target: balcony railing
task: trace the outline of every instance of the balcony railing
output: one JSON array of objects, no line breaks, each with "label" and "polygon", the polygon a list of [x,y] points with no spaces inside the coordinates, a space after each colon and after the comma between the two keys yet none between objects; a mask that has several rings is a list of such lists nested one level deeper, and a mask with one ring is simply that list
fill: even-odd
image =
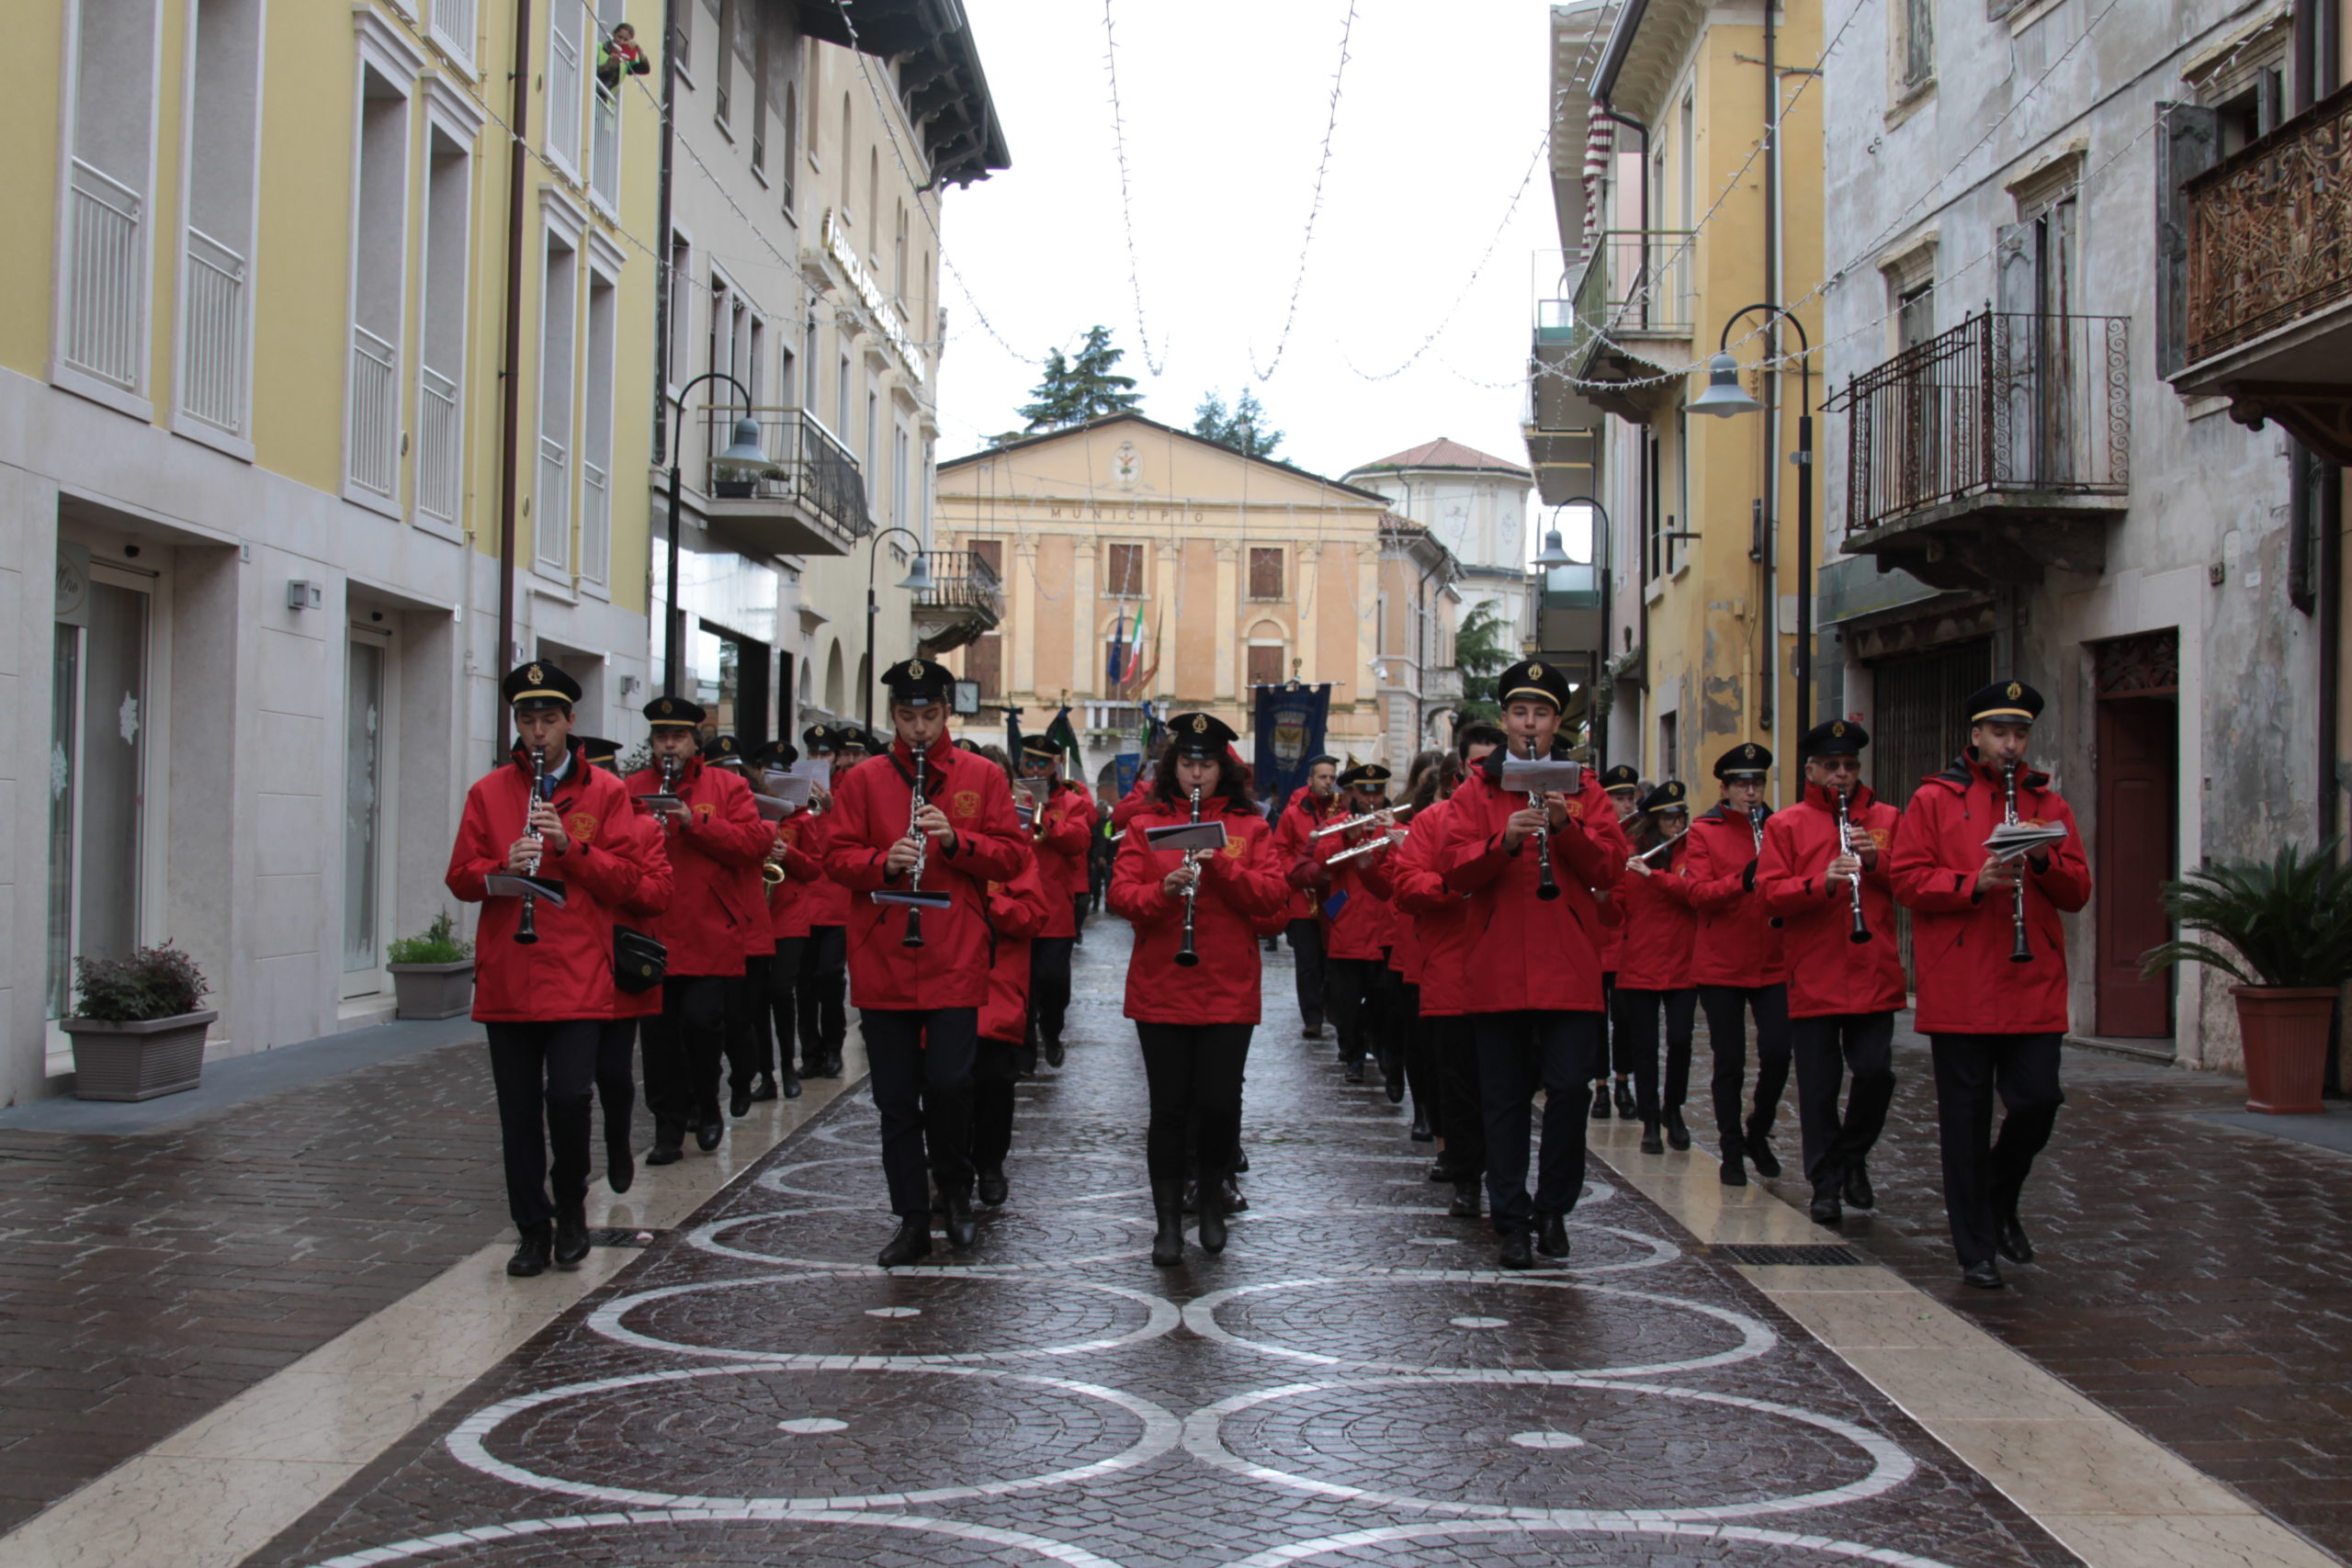
[{"label": "balcony railing", "polygon": [[145,333],[145,305],[141,262],[142,207],[140,194],[77,157],[72,161],[66,316],[62,358],[71,366],[129,391],[138,388]]},{"label": "balcony railing", "polygon": [[569,170],[576,170],[578,164],[582,71],[580,34],[584,19],[576,2],[568,14],[560,8],[550,17],[547,67],[547,151]]},{"label": "balcony railing", "polygon": [[565,443],[543,434],[540,439],[535,511],[536,552],[539,564],[560,574],[570,570],[570,529],[569,453]]},{"label": "balcony railing", "polygon": [[189,415],[232,435],[243,435],[246,420],[246,264],[244,256],[191,226],[187,231],[187,282],[183,406]]},{"label": "balcony railing", "polygon": [[962,550],[932,550],[925,556],[933,586],[917,596],[917,609],[935,611],[970,610],[985,616],[990,625],[1000,623],[1004,610],[1001,578],[986,558],[976,552]]},{"label": "balcony railing", "polygon": [[731,442],[733,423],[743,413],[740,407],[709,406],[704,410],[706,492],[715,500],[775,502],[798,506],[845,546],[873,532],[861,470],[855,457],[810,416],[797,409],[758,408],[750,412],[760,427],[762,453],[782,471],[773,478],[743,479],[718,468],[713,460]]},{"label": "balcony railing", "polygon": [[1983,312],[1855,378],[1835,400],[1849,416],[1848,534],[1867,532],[1914,511],[1974,495],[2011,492],[2123,495],[2128,488],[2130,432],[2128,320],[2121,318]]},{"label": "balcony railing", "polygon": [[619,172],[619,111],[616,95],[599,82],[594,90],[592,116],[591,193],[608,209],[616,209]]},{"label": "balcony railing", "polygon": [[416,503],[420,512],[454,525],[458,519],[461,497],[460,462],[461,444],[457,382],[427,365],[422,368],[417,441]]},{"label": "balcony railing", "polygon": [[1087,702],[1082,705],[1085,730],[1091,734],[1112,734],[1132,736],[1139,734],[1143,723],[1140,704],[1100,702]]},{"label": "balcony railing", "polygon": [[396,493],[399,448],[398,355],[394,345],[361,326],[353,328],[349,422],[350,477],[351,483],[390,499]]},{"label": "balcony railing", "polygon": [[2352,89],[2337,94],[2189,181],[2185,337],[2187,360],[2194,365],[2352,296]]},{"label": "balcony railing", "polygon": [[1692,329],[1695,302],[1690,231],[1613,230],[1600,232],[1588,256],[1555,251],[1539,253],[1535,331],[1538,344],[1586,343],[1594,335],[1688,334]]}]

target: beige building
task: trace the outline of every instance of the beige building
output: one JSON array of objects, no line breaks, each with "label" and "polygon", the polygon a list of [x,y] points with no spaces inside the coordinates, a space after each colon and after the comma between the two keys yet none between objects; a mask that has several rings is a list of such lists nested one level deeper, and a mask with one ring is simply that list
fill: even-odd
[{"label": "beige building", "polygon": [[[1038,728],[1067,701],[1084,745],[1088,776],[1100,778],[1116,752],[1136,750],[1144,701],[1165,712],[1205,708],[1249,735],[1252,686],[1292,679],[1333,685],[1328,749],[1400,765],[1413,750],[1450,732],[1455,559],[1424,530],[1392,512],[1385,497],[1270,459],[1250,457],[1130,412],[1029,438],[939,465],[936,534],[944,549],[977,554],[1003,581],[1004,619],[952,658],[989,707],[1019,706],[1025,728]],[[1131,682],[1112,687],[1111,649],[1134,647],[1138,613],[1144,629]]]}]

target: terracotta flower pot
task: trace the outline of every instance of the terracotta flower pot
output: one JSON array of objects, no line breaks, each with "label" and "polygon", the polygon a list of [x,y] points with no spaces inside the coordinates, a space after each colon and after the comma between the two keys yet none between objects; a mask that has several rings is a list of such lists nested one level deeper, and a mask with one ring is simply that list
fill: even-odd
[{"label": "terracotta flower pot", "polygon": [[2323,1111],[2322,1093],[2330,1028],[2339,992],[2335,987],[2287,987],[2233,986],[2241,1024],[2249,1111],[2275,1114],[2317,1114]]}]

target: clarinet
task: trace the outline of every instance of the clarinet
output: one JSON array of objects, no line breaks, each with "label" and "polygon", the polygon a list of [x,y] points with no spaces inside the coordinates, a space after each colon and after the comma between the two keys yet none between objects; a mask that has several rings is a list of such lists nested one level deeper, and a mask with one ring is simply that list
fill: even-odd
[{"label": "clarinet", "polygon": [[[2014,887],[2013,919],[2013,949],[2008,961],[2017,964],[2031,962],[2034,958],[2028,937],[2026,909],[2026,897],[2023,874],[2026,868],[2020,856],[2018,865],[2018,878]],[[2018,807],[2017,763],[2005,763],[2004,779],[2006,798],[2005,825],[2013,826],[2018,822]]]},{"label": "clarinet", "polygon": [[[512,940],[518,944],[536,944],[539,940],[536,928],[536,895],[526,892],[523,895],[519,921]],[[533,773],[529,798],[534,808],[544,797],[544,753],[535,747],[532,753]],[[526,834],[536,845],[542,841],[542,835],[535,826],[528,826],[528,815],[526,810]],[[534,854],[530,874],[535,875],[538,868],[538,857]]]},{"label": "clarinet", "polygon": [[[1858,944],[1872,941],[1872,934],[1864,916],[1860,874],[1858,871],[1851,884],[1851,928],[1849,941]],[[1849,792],[1840,788],[1838,798],[1838,822],[1840,855],[1854,855],[1849,812]]]},{"label": "clarinet", "polygon": [[[1750,819],[1755,855],[1759,863],[1763,846],[1765,809],[1760,803],[1750,808]],[[1770,927],[1781,929],[1784,923],[1782,917],[1773,916],[1769,919]]]},{"label": "clarinet", "polygon": [[[918,755],[911,790],[909,836],[916,838],[918,848],[909,886],[910,892],[919,892],[927,857],[928,835],[920,831],[919,819],[925,807],[922,778],[925,766],[923,759]],[[922,926],[922,908],[911,904],[907,909],[901,947],[920,948],[925,945]]]},{"label": "clarinet", "polygon": [[[1177,965],[1189,968],[1198,964],[1199,957],[1195,948],[1195,917],[1198,878],[1197,864],[1195,861],[1195,876],[1183,891],[1184,909],[1181,947],[1173,958]],[[1196,787],[1191,793],[1191,821],[1197,825],[1201,819],[1202,792]],[[1188,861],[1193,852],[1187,852]]]},{"label": "clarinet", "polygon": [[[1535,843],[1539,857],[1537,897],[1544,901],[1556,900],[1560,895],[1549,852],[1548,807],[1542,801],[1541,791],[1532,790],[1527,793],[1530,806],[1543,808],[1544,813],[1535,830]],[[1538,760],[1535,742],[1529,737],[1529,761]]]}]

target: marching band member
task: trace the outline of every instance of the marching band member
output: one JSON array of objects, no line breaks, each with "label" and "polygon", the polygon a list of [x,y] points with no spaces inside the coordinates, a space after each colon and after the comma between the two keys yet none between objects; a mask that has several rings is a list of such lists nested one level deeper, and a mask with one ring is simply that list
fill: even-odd
[{"label": "marching band member", "polygon": [[[583,1206],[590,1168],[591,1111],[602,1026],[613,1010],[613,907],[637,890],[641,865],[628,853],[629,802],[616,780],[588,766],[570,739],[580,684],[560,668],[541,660],[512,670],[500,683],[518,732],[511,760],[473,784],[468,794],[444,881],[456,898],[484,905],[476,937],[477,976],[472,1017],[485,1024],[498,1107],[509,1209],[521,1238],[506,1271],[520,1278],[579,1265],[590,1249]],[[564,901],[491,894],[486,879],[499,874],[536,874],[563,883]]]},{"label": "marching band member", "polygon": [[[2019,1220],[2020,1194],[2032,1163],[2048,1140],[2063,1099],[2059,1080],[2061,1043],[2068,1023],[2068,974],[2061,914],[2081,910],[2090,897],[2091,879],[2070,808],[2045,774],[2025,766],[2032,728],[2044,705],[2041,693],[2013,679],[1981,689],[1966,705],[1971,743],[1948,769],[1927,779],[1913,795],[1889,857],[1895,898],[1912,910],[1918,1029],[1929,1036],[1936,1077],[1945,1198],[1956,1253],[1969,1285],[1996,1290],[2004,1283],[1993,1255],[2030,1263],[2034,1251]],[[1998,859],[1984,847],[1991,829],[2008,819],[2064,828],[2064,842],[2018,862]],[[1995,1096],[2007,1108],[1996,1139],[1992,1134]]]},{"label": "marching band member", "polygon": [[[990,881],[986,889],[989,982],[987,998],[979,1010],[974,1073],[972,1151],[978,1202],[990,1209],[1003,1204],[1010,1193],[1004,1165],[1011,1145],[1020,1063],[1031,1033],[1033,956],[1040,933],[1050,927],[1056,907],[1068,910],[1069,903],[1045,879],[1046,851],[1033,850],[1028,866],[1008,882]],[[1001,748],[982,746],[978,754],[1012,773]]]},{"label": "marching band member", "polygon": [[[1590,1118],[1598,1122],[1609,1119],[1613,1106],[1619,1119],[1633,1120],[1638,1109],[1632,1085],[1634,1057],[1619,1033],[1613,1002],[1608,1004],[1603,1023],[1609,1036],[1609,1048],[1604,1066],[1614,1071],[1613,1088],[1607,1071],[1594,1084]],[[1601,774],[1603,786],[1621,828],[1631,838],[1641,818],[1640,804],[1644,795],[1637,769],[1628,764],[1617,764]],[[1621,963],[1626,926],[1621,919],[1604,919],[1605,934],[1601,963],[1605,1003],[1612,997]]]},{"label": "marching band member", "polygon": [[704,763],[697,739],[706,710],[685,698],[663,694],[645,705],[653,761],[623,783],[638,799],[666,795],[677,804],[650,809],[662,820],[674,882],[673,897],[652,932],[668,952],[662,1010],[642,1030],[646,1099],[656,1122],[649,1167],[677,1162],[689,1126],[701,1150],[715,1151],[724,1133],[718,1097],[726,1024],[725,983],[743,974],[748,931],[769,930],[767,910],[752,886],[772,837],[739,775]]},{"label": "marching band member", "polygon": [[[1317,898],[1311,888],[1300,887],[1295,891],[1283,935],[1294,955],[1295,998],[1302,1022],[1302,1039],[1323,1038],[1325,967],[1324,934]],[[1337,806],[1338,759],[1326,754],[1308,759],[1306,783],[1295,792],[1275,823],[1275,851],[1280,865],[1294,867],[1308,851],[1315,829],[1327,824]]]},{"label": "marching band member", "polygon": [[[774,841],[765,863],[782,873],[772,878],[763,870],[771,947],[763,998],[778,1053],[783,1097],[797,1100],[804,1089],[795,1065],[798,1013],[797,996],[818,887],[835,887],[822,874],[820,836],[810,807],[793,807],[773,824]],[[799,758],[791,743],[777,739],[763,746],[752,760],[762,773],[788,774]]]},{"label": "marching band member", "polygon": [[[741,1119],[754,1101],[773,1100],[778,1097],[773,1042],[767,1018],[768,969],[774,956],[773,920],[754,917],[747,920],[741,934],[744,950],[744,971],[723,985],[724,1043],[730,1117]],[[757,795],[739,739],[731,734],[718,734],[704,742],[703,762],[744,781],[748,792]],[[760,863],[735,868],[741,896],[752,908],[764,908],[768,902]],[[792,1080],[792,1096],[799,1094],[797,1078]]]},{"label": "marching band member", "polygon": [[[638,1036],[641,1020],[660,1014],[662,994],[659,967],[644,969],[645,954],[624,951],[624,931],[643,936],[666,909],[673,892],[673,878],[660,829],[646,813],[632,809],[616,824],[632,829],[637,863],[636,886],[616,901],[613,1014],[600,1027],[596,1066],[596,1090],[603,1115],[608,1186],[616,1194],[628,1192],[633,1183],[635,1163],[630,1134],[636,1093],[635,1072]],[[586,762],[617,777],[618,743],[598,738],[582,738],[578,741]],[[643,972],[627,972],[624,963],[639,965]]]},{"label": "marching band member", "polygon": [[[839,1078],[846,1031],[848,890],[829,877],[821,877],[806,889],[808,927],[794,989],[802,1079]],[[866,755],[863,734],[851,726],[817,724],[803,732],[808,755],[830,763],[829,780],[812,784],[808,825],[803,829],[803,849],[822,862],[829,823],[832,784]]]},{"label": "marching band member", "polygon": [[[1834,719],[1815,727],[1800,740],[1806,787],[1801,802],[1770,819],[1757,887],[1766,908],[1781,917],[1789,967],[1789,1009],[1805,1175],[1812,1190],[1811,1216],[1817,1224],[1838,1224],[1842,1201],[1865,1211],[1875,1206],[1866,1162],[1883,1127],[1895,1086],[1892,1052],[1894,1014],[1907,1000],[1885,860],[1901,816],[1860,784],[1860,754],[1870,737],[1860,724]],[[1840,1087],[1849,1072],[1852,1084],[1842,1118],[1838,1108]]]},{"label": "marching band member", "polygon": [[[1384,1060],[1398,1064],[1388,1086],[1392,1104],[1407,1088],[1412,1095],[1413,1112],[1409,1136],[1415,1142],[1434,1142],[1438,1089],[1436,1063],[1421,1015],[1421,991],[1426,971],[1426,957],[1418,922],[1396,904],[1394,885],[1385,873],[1396,845],[1410,836],[1391,814],[1384,829],[1390,848],[1371,850],[1361,857],[1363,883],[1390,910],[1386,986],[1378,997],[1374,1025],[1379,1035]],[[1450,754],[1429,750],[1417,755],[1409,768],[1406,795],[1415,816],[1437,800],[1442,762],[1452,762]]]},{"label": "marching band member", "polygon": [[1061,777],[1061,745],[1046,735],[1023,736],[1018,762],[1021,778],[1051,781],[1051,793],[1036,811],[1031,829],[1038,871],[1048,898],[1045,925],[1029,942],[1027,993],[1035,1018],[1035,1040],[1048,1065],[1058,1069],[1067,1056],[1063,1036],[1070,992],[1070,965],[1078,932],[1078,908],[1087,886],[1086,861],[1096,817],[1091,798],[1083,787]]},{"label": "marching band member", "polygon": [[[1722,1184],[1746,1186],[1747,1164],[1769,1180],[1781,1172],[1769,1138],[1790,1069],[1785,961],[1779,924],[1764,911],[1754,891],[1767,808],[1762,799],[1772,753],[1751,741],[1729,748],[1713,765],[1723,797],[1692,823],[1687,841],[1696,924],[1690,972],[1710,1032],[1713,1063],[1711,1089],[1720,1143]],[[1741,1092],[1746,1073],[1747,1021],[1752,1012],[1756,1025],[1758,1070],[1752,1108],[1743,1120]]]},{"label": "marching band member", "polygon": [[[1692,911],[1687,846],[1678,841],[1690,820],[1685,787],[1679,780],[1667,780],[1641,798],[1627,875],[1611,896],[1624,940],[1611,1005],[1615,1040],[1626,1047],[1637,1087],[1636,1109],[1643,1126],[1642,1153],[1662,1154],[1661,1128],[1677,1151],[1690,1148],[1690,1137],[1680,1112],[1688,1093],[1697,1000],[1690,976],[1696,919]],[[1664,1016],[1666,1056],[1663,1093],[1659,1083],[1659,1025]]]},{"label": "marching band member", "polygon": [[[1261,960],[1256,925],[1282,912],[1288,892],[1272,857],[1271,832],[1249,795],[1246,772],[1229,750],[1235,732],[1210,715],[1195,713],[1173,716],[1148,807],[1134,817],[1114,868],[1108,905],[1136,929],[1125,991],[1125,1015],[1136,1021],[1151,1101],[1146,1150],[1156,1222],[1152,1260],[1169,1268],[1182,1261],[1182,1195],[1189,1164],[1198,1156],[1198,1239],[1205,1251],[1219,1252],[1226,1244],[1227,1187],[1238,1157],[1243,1069],[1261,1008]],[[1193,821],[1195,797],[1201,821],[1222,820],[1228,837],[1223,851],[1202,852],[1152,849],[1148,829]],[[1177,962],[1187,950],[1198,958],[1194,965]]]},{"label": "marching band member", "polygon": [[1306,850],[1288,874],[1291,886],[1310,890],[1320,908],[1324,939],[1324,1011],[1334,1025],[1347,1082],[1362,1083],[1366,1053],[1376,1053],[1392,1103],[1402,1100],[1404,1086],[1399,1066],[1382,1049],[1374,1014],[1386,998],[1385,975],[1392,913],[1386,902],[1363,880],[1362,857],[1333,866],[1330,857],[1387,829],[1390,819],[1372,820],[1385,810],[1389,769],[1376,764],[1354,764],[1338,775],[1340,818],[1366,818],[1365,825],[1349,832],[1308,839]]},{"label": "marching band member", "polygon": [[[958,1252],[975,1244],[970,1111],[978,1010],[988,995],[986,886],[1019,877],[1031,857],[1002,770],[953,745],[946,736],[953,676],[937,663],[915,658],[885,671],[895,743],[837,780],[826,851],[827,874],[851,890],[850,977],[867,1053],[891,1205],[901,1224],[877,1260],[885,1269],[911,1263],[931,1252],[929,1178],[936,1179],[945,1210],[948,1244]],[[926,911],[875,903],[868,895],[884,890],[947,893],[952,907]],[[919,929],[922,946],[909,944],[910,922]]]},{"label": "marching band member", "polygon": [[[1628,850],[1596,774],[1586,773],[1575,794],[1545,791],[1540,802],[1502,787],[1502,753],[1488,755],[1454,793],[1436,852],[1447,886],[1470,899],[1467,924],[1477,934],[1467,949],[1464,975],[1483,1087],[1488,1188],[1504,1269],[1532,1268],[1536,1249],[1555,1259],[1568,1253],[1564,1216],[1577,1203],[1583,1179],[1587,1118],[1580,1092],[1600,1071],[1599,910],[1592,893],[1615,885]],[[1504,671],[1496,687],[1512,751],[1555,758],[1569,689],[1562,672],[1539,661],[1523,661]],[[1532,1098],[1538,1086],[1546,1091],[1541,1170],[1533,1196],[1527,1188]]]}]

